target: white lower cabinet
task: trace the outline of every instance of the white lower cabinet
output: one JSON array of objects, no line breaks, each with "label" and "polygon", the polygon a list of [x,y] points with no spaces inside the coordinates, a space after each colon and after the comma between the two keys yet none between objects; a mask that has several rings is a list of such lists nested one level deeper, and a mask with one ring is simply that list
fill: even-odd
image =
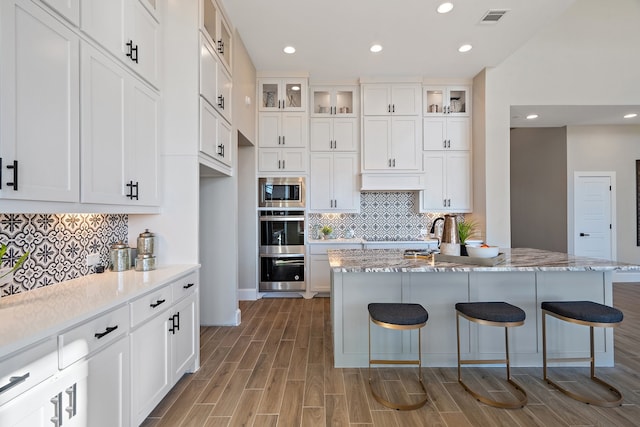
[{"label": "white lower cabinet", "polygon": [[196,346],[196,334],[199,333],[197,323],[196,297],[193,293],[192,295],[176,305],[173,311],[172,318],[175,319],[172,324],[173,328],[171,339],[171,363],[173,384],[187,371],[194,360],[199,349]]},{"label": "white lower cabinet", "polygon": [[469,151],[432,151],[423,153],[423,158],[425,181],[425,189],[420,192],[420,211],[457,212],[472,212],[471,189],[471,163]]},{"label": "white lower cabinet", "polygon": [[359,170],[357,153],[312,153],[310,157],[310,212],[359,212],[359,194],[357,182]]},{"label": "white lower cabinet", "polygon": [[362,244],[341,244],[337,245],[325,244],[310,244],[309,271],[309,290],[312,292],[330,292],[331,290],[330,267],[328,259],[327,251],[331,249],[362,249]]}]

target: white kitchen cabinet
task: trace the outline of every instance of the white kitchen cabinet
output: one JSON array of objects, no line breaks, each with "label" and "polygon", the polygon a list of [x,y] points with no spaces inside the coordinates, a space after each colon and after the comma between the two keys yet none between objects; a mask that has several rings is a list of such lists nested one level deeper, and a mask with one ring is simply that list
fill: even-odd
[{"label": "white kitchen cabinet", "polygon": [[358,153],[311,153],[310,160],[310,180],[309,185],[310,192],[309,212],[358,212],[360,207],[358,185]]},{"label": "white kitchen cabinet", "polygon": [[225,68],[222,66],[214,53],[214,49],[204,35],[201,35],[200,56],[200,93],[219,113],[223,117],[231,124],[232,98],[231,94],[232,84],[232,80]]},{"label": "white kitchen cabinet", "polygon": [[338,117],[334,118],[310,118],[310,152],[319,151],[323,152],[330,151],[355,152],[358,151],[359,142],[358,123],[356,118],[347,118]]},{"label": "white kitchen cabinet", "polygon": [[327,251],[335,249],[362,249],[362,244],[331,244],[319,243],[317,244],[309,244],[309,251],[309,291],[314,292],[331,292],[331,286],[330,273],[331,271],[328,259]]},{"label": "white kitchen cabinet", "polygon": [[15,1],[3,0],[0,4],[0,50],[2,57],[0,66],[0,199],[77,202],[79,198],[79,117],[79,38],[75,33],[31,1],[19,0]]},{"label": "white kitchen cabinet", "polygon": [[231,65],[232,61],[233,41],[232,30],[219,4],[216,0],[200,0],[200,26],[202,33],[213,47],[218,57],[228,72],[232,73]]},{"label": "white kitchen cabinet", "polygon": [[471,163],[469,151],[425,151],[423,155],[425,181],[425,190],[420,192],[420,203],[421,211],[454,212],[458,213],[471,212],[472,208],[471,191]]},{"label": "white kitchen cabinet", "polygon": [[311,117],[352,117],[357,118],[359,110],[359,91],[357,86],[312,86],[310,89],[310,113]]},{"label": "white kitchen cabinet", "polygon": [[470,116],[471,112],[471,86],[423,86],[423,112],[424,116]]},{"label": "white kitchen cabinet", "polygon": [[79,26],[80,22],[80,0],[40,0],[65,19],[75,26]]},{"label": "white kitchen cabinet", "polygon": [[207,101],[200,97],[200,159],[202,163],[229,176],[232,176],[232,160],[234,152],[232,142],[231,133],[231,129],[228,123],[220,117],[218,113]]},{"label": "white kitchen cabinet", "polygon": [[81,30],[120,60],[124,64],[142,77],[155,87],[159,87],[160,39],[160,27],[156,19],[139,0],[114,0],[110,1],[96,0],[83,0],[81,11]]},{"label": "white kitchen cabinet", "polygon": [[196,357],[196,352],[199,352],[198,343],[196,337],[199,332],[199,323],[197,317],[196,296],[192,293],[189,297],[178,303],[172,311],[172,325],[171,361],[172,383],[177,382],[193,363]]},{"label": "white kitchen cabinet", "polygon": [[362,84],[363,98],[363,116],[372,116],[405,115],[411,116],[420,115],[422,102],[421,97],[421,86],[418,84]]},{"label": "white kitchen cabinet", "polygon": [[270,173],[271,172],[281,172],[285,173],[294,172],[306,173],[307,169],[307,164],[308,150],[296,148],[288,149],[266,148],[260,148],[258,155],[258,168],[260,172]]},{"label": "white kitchen cabinet", "polygon": [[299,112],[306,111],[307,99],[307,78],[293,78],[259,78],[258,83],[259,111],[297,111]]},{"label": "white kitchen cabinet", "polygon": [[86,43],[82,43],[81,85],[82,89],[82,177],[81,202],[157,206],[160,198],[159,177],[159,151],[158,128],[159,100],[155,92],[103,54]]},{"label": "white kitchen cabinet", "polygon": [[422,133],[420,117],[412,116],[387,117],[381,116],[364,116],[363,121],[363,155],[362,171],[387,171],[392,172],[415,171],[421,170],[421,160],[419,154],[422,141]]},{"label": "white kitchen cabinet", "polygon": [[471,150],[471,122],[469,117],[452,117],[442,116],[440,117],[425,117],[423,120],[423,150]]},{"label": "white kitchen cabinet", "polygon": [[259,147],[262,148],[268,147],[273,148],[306,148],[308,137],[308,119],[305,113],[259,113]]}]

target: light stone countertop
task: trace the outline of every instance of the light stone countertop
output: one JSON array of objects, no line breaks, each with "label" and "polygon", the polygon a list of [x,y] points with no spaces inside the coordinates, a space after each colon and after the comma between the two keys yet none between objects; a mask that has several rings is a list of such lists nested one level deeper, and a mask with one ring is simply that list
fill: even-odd
[{"label": "light stone countertop", "polygon": [[0,360],[10,353],[49,337],[108,310],[124,305],[130,300],[171,282],[198,269],[199,265],[176,265],[163,267],[148,272],[139,272],[132,269],[124,272],[106,272],[99,274],[93,274],[14,295],[0,298]]},{"label": "light stone countertop", "polygon": [[572,256],[567,254],[536,249],[522,248],[503,249],[499,252],[505,253],[506,261],[495,266],[484,266],[443,262],[434,262],[429,258],[403,258],[404,251],[400,249],[352,249],[348,250],[336,249],[328,251],[329,262],[334,271],[343,273],[358,272],[472,272],[489,271],[493,272],[506,271],[588,271],[640,271],[640,266],[599,259]]},{"label": "light stone countertop", "polygon": [[363,238],[339,238],[317,239],[313,239],[309,238],[308,241],[309,244],[363,244]]}]

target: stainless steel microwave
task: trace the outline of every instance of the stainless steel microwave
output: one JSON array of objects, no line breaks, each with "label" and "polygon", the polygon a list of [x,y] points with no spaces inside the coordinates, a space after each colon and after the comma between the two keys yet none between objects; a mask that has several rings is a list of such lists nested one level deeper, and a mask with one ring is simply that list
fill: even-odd
[{"label": "stainless steel microwave", "polygon": [[259,178],[259,207],[264,208],[305,208],[305,181],[304,177],[268,177],[266,178]]}]

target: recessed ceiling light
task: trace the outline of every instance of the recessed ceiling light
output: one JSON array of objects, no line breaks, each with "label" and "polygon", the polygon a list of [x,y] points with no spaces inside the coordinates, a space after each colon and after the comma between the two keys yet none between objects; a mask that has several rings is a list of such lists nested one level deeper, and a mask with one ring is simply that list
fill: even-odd
[{"label": "recessed ceiling light", "polygon": [[292,54],[296,52],[296,51],[295,47],[291,46],[286,46],[283,50],[284,52],[288,54]]},{"label": "recessed ceiling light", "polygon": [[462,53],[470,51],[472,49],[472,45],[468,44],[463,44],[465,45],[461,45],[458,49],[458,51]]},{"label": "recessed ceiling light", "polygon": [[437,9],[437,12],[442,14],[450,12],[453,8],[454,7],[452,3],[450,2],[445,2],[441,4],[440,4]]},{"label": "recessed ceiling light", "polygon": [[539,117],[538,114],[530,114],[526,116],[526,119],[531,120],[535,119]]},{"label": "recessed ceiling light", "polygon": [[634,118],[638,116],[638,114],[636,113],[631,113],[627,114],[623,116],[625,119]]},{"label": "recessed ceiling light", "polygon": [[300,86],[293,86],[290,88],[294,91],[298,91],[300,90]]},{"label": "recessed ceiling light", "polygon": [[383,48],[380,44],[374,44],[370,47],[370,51],[374,53],[376,53],[380,52]]}]

